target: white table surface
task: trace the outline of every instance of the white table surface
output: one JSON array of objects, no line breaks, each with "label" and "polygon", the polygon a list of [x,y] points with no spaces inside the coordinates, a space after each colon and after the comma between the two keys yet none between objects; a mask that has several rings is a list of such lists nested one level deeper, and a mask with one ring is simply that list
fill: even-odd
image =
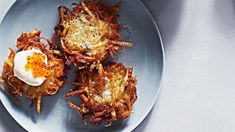
[{"label": "white table surface", "polygon": [[[155,131],[156,132],[235,132],[235,56],[235,0],[144,0],[150,9],[158,24],[163,38],[166,56],[166,64],[164,78],[161,92],[156,105],[148,116],[134,132],[140,132],[144,131],[149,132]],[[0,132],[24,132],[24,129],[19,126],[7,112],[4,107],[0,103]],[[1,20],[9,5],[15,0],[0,0],[0,18]]]}]

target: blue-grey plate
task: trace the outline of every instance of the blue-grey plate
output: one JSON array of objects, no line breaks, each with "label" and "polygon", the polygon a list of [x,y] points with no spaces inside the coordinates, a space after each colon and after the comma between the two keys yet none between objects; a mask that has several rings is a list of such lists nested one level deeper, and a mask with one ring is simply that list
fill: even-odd
[{"label": "blue-grey plate", "polygon": [[[120,22],[127,26],[123,31],[124,40],[125,39],[134,43],[134,47],[125,49],[114,58],[115,61],[124,63],[127,66],[134,66],[134,75],[137,76],[138,81],[137,90],[138,98],[133,109],[134,113],[129,118],[125,120],[114,122],[111,127],[105,129],[102,125],[98,126],[89,125],[85,126],[80,117],[76,112],[68,107],[64,99],[65,94],[72,86],[65,84],[56,96],[50,96],[43,98],[41,114],[36,114],[34,106],[31,109],[29,106],[30,102],[23,98],[21,102],[17,103],[9,94],[2,89],[0,97],[3,104],[12,117],[24,128],[28,131],[54,131],[58,132],[71,131],[131,131],[140,124],[150,111],[156,100],[159,92],[164,63],[164,57],[161,38],[157,27],[149,11],[141,1],[137,0],[123,0],[121,4],[120,15]],[[15,47],[16,38],[23,32],[31,31],[36,28],[42,29],[42,36],[51,38],[53,34],[54,28],[58,20],[57,7],[62,4],[71,7],[71,3],[77,1],[67,0],[17,0],[8,11],[0,26],[0,66],[2,66],[4,59],[8,56],[9,52],[8,47]],[[115,3],[119,1],[111,0],[110,3]],[[68,76],[72,78],[72,74]]]}]

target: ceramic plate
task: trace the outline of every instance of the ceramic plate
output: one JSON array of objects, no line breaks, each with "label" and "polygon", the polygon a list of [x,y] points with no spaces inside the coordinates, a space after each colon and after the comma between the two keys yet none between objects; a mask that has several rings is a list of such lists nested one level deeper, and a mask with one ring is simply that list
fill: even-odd
[{"label": "ceramic plate", "polygon": [[[140,124],[150,111],[156,100],[159,92],[164,62],[164,58],[161,38],[157,27],[150,13],[141,1],[137,0],[123,0],[121,4],[119,21],[128,27],[123,30],[123,38],[134,43],[134,48],[126,48],[116,56],[113,59],[118,62],[121,62],[127,66],[131,66],[134,67],[134,75],[137,76],[138,81],[137,90],[138,98],[133,109],[134,113],[129,118],[125,120],[114,122],[111,127],[105,129],[102,125],[98,126],[94,126],[89,123],[86,127],[83,123],[79,115],[67,105],[64,99],[65,93],[73,87],[67,84],[54,96],[46,97],[42,99],[42,109],[41,114],[37,114],[34,108],[29,108],[30,100],[22,99],[21,103],[18,103],[2,89],[0,97],[3,104],[7,110],[11,115],[22,127],[28,131],[57,131],[55,132],[74,131],[131,131]],[[41,29],[43,36],[50,38],[52,37],[54,31],[54,27],[57,23],[58,20],[57,7],[62,4],[71,7],[72,0],[17,0],[8,11],[0,26],[0,66],[2,67],[4,59],[8,56],[9,52],[8,47],[15,47],[16,38],[20,35],[21,32],[27,32],[37,28]],[[110,3],[116,3],[119,1],[111,0]],[[73,73],[69,73],[69,78],[73,77]],[[80,100],[78,96],[76,100]]]}]

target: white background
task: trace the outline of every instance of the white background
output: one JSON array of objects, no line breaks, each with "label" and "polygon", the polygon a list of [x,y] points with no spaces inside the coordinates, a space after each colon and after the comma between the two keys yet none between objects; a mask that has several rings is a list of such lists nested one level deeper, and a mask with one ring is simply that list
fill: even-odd
[{"label": "white background", "polygon": [[[144,0],[151,11],[159,26],[163,38],[166,57],[166,64],[162,88],[158,101],[153,109],[146,119],[140,125],[135,131],[140,132],[144,131],[148,132],[152,131],[159,132],[235,132],[235,56],[235,0]],[[24,131],[8,114],[4,107],[0,103],[0,132]],[[15,0],[0,0],[0,21],[10,5]]]}]

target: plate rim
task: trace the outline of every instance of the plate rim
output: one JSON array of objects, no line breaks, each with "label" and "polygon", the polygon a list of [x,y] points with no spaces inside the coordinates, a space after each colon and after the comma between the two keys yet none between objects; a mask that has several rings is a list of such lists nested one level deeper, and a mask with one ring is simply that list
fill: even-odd
[{"label": "plate rim", "polygon": [[[159,27],[157,23],[149,9],[146,5],[142,0],[137,0],[138,3],[139,1],[140,6],[144,7],[144,8],[146,12],[150,17],[154,25],[158,35],[157,35],[159,38],[160,44],[162,55],[162,65],[160,77],[159,85],[153,87],[158,87],[158,89],[156,93],[150,106],[147,111],[141,119],[137,121],[138,122],[131,126],[130,126],[128,130],[124,130],[127,131],[132,131],[136,129],[146,118],[149,114],[155,105],[156,104],[158,103],[159,95],[162,88],[162,83],[164,78],[165,72],[165,54],[163,41]],[[7,112],[17,124],[19,124],[24,130],[29,131],[30,131],[25,125],[17,121],[7,109],[1,99],[3,98],[0,95],[0,100]],[[6,17],[9,12],[14,6],[18,0],[14,0],[6,11],[6,12],[3,17],[1,21],[0,19],[0,26],[1,26]]]}]

